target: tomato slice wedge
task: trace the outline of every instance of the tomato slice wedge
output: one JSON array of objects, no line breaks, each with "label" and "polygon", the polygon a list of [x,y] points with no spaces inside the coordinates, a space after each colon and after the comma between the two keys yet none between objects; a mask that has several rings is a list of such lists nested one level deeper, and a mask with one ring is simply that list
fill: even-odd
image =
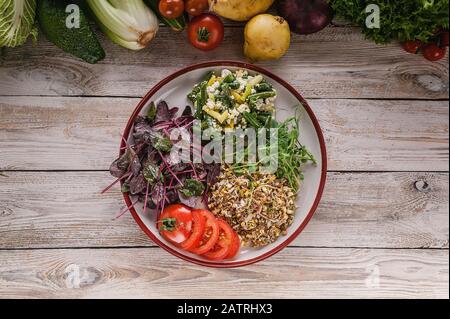
[{"label": "tomato slice wedge", "polygon": [[160,218],[158,222],[158,227],[160,232],[162,236],[172,243],[179,244],[187,240],[191,235],[193,220],[192,210],[186,206],[179,204],[174,204],[176,205],[171,205],[165,208],[161,214]]},{"label": "tomato slice wedge", "polygon": [[212,249],[203,255],[206,258],[212,260],[222,260],[234,257],[239,249],[240,243],[239,239],[237,235],[227,222],[221,220],[217,220],[220,230],[219,239]]},{"label": "tomato slice wedge", "polygon": [[189,238],[180,244],[179,243],[179,247],[186,250],[190,250],[199,246],[201,240],[204,234],[205,230],[206,220],[204,216],[202,215],[197,211],[193,211],[192,213],[193,219],[193,225],[191,234]]},{"label": "tomato slice wedge", "polygon": [[234,239],[231,245],[230,244],[230,249],[227,256],[226,255],[226,259],[231,259],[235,257],[238,253],[241,247],[241,244],[240,239],[236,232],[234,232]]},{"label": "tomato slice wedge", "polygon": [[196,247],[189,249],[190,252],[200,255],[204,254],[211,250],[216,244],[219,238],[220,228],[217,220],[213,214],[207,210],[193,210],[198,214],[205,219],[205,230],[201,239],[199,243]]}]

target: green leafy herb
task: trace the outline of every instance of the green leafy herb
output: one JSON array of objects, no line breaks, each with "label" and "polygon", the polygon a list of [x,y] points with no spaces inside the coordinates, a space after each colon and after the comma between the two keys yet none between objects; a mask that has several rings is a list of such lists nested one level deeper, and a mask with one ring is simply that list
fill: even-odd
[{"label": "green leafy herb", "polygon": [[[392,0],[388,1],[384,0],[332,0],[331,4],[337,15],[361,26],[366,37],[380,44],[388,43],[394,40],[404,41],[417,39],[426,42],[435,34],[436,28],[449,28],[449,0],[418,0],[396,1]],[[365,10],[369,4],[374,4],[379,6],[380,10],[380,28],[368,28],[366,25],[366,20],[369,14]]]},{"label": "green leafy herb", "polygon": [[184,184],[179,190],[179,192],[183,194],[186,197],[193,197],[200,196],[204,193],[205,187],[203,183],[197,180],[193,179],[187,179]]},{"label": "green leafy herb", "polygon": [[278,169],[276,173],[278,178],[286,178],[289,184],[293,189],[298,190],[301,182],[304,178],[302,170],[303,165],[308,162],[312,162],[315,166],[317,164],[316,160],[312,154],[308,151],[306,147],[300,144],[299,137],[300,132],[297,118],[293,117],[278,125]]},{"label": "green leafy herb", "polygon": [[173,145],[171,141],[171,140],[164,136],[160,133],[154,133],[152,136],[151,142],[153,147],[157,150],[162,152],[167,153],[171,151]]},{"label": "green leafy herb", "polygon": [[274,97],[276,96],[276,92],[272,90],[271,91],[267,91],[254,94],[250,95],[247,99],[248,103],[251,108],[255,107],[256,101],[258,101],[260,99],[264,99]]},{"label": "green leafy herb", "polygon": [[257,93],[269,91],[272,91],[273,89],[273,88],[269,83],[263,82],[255,86],[255,89]]},{"label": "green leafy herb", "polygon": [[155,103],[152,101],[148,110],[147,115],[147,119],[149,122],[153,122],[155,120],[157,112],[157,108]]},{"label": "green leafy herb", "polygon": [[235,90],[239,89],[240,87],[240,83],[236,81],[229,83],[229,88]]},{"label": "green leafy herb", "polygon": [[[266,121],[270,124],[270,128],[278,130],[278,167],[275,174],[278,178],[282,178],[287,180],[290,187],[292,187],[295,191],[299,189],[301,180],[303,180],[304,176],[302,170],[304,164],[310,162],[314,165],[317,164],[316,160],[311,152],[299,142],[299,138],[300,132],[297,118],[293,117],[281,123],[276,122],[271,116]],[[259,165],[263,164],[260,159],[257,163],[241,162],[232,166],[233,171],[239,175],[254,171]],[[236,154],[236,156],[240,156],[244,158],[247,156],[249,146],[248,145],[243,154]],[[267,150],[271,147],[273,147],[270,143],[270,139],[268,139]]]},{"label": "green leafy herb", "polygon": [[257,129],[262,128],[262,126],[257,117],[254,113],[245,112],[244,111],[243,116],[247,122],[250,126]]},{"label": "green leafy herb", "polygon": [[215,97],[216,101],[220,101],[226,108],[232,108],[233,104],[231,99],[229,95],[225,93],[224,94],[220,94]]},{"label": "green leafy herb", "polygon": [[121,188],[121,192],[124,193],[128,193],[130,192],[130,188],[129,184],[125,183],[124,183]]},{"label": "green leafy herb", "polygon": [[161,177],[160,170],[158,166],[149,161],[144,165],[143,170],[143,174],[145,179],[150,185],[154,185],[159,181],[161,181]]},{"label": "green leafy herb", "polygon": [[193,92],[190,94],[193,99],[195,107],[195,118],[201,120],[203,119],[203,114],[202,107],[206,104],[208,96],[207,95],[207,81],[203,81],[198,85],[194,88]]},{"label": "green leafy herb", "polygon": [[193,89],[188,95],[188,99],[193,103],[195,103],[197,99],[197,97],[201,89],[201,85],[199,84],[197,85],[195,85]]},{"label": "green leafy herb", "polygon": [[176,219],[174,218],[168,218],[161,220],[162,225],[161,226],[161,230],[166,231],[173,232],[176,228]]},{"label": "green leafy herb", "polygon": [[231,73],[227,75],[223,80],[223,82],[227,83],[231,83],[235,81],[236,79],[236,77]]}]

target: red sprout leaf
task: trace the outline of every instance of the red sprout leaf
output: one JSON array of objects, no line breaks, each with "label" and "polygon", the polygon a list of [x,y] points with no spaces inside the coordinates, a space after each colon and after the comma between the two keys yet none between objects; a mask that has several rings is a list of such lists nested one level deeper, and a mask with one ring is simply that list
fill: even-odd
[{"label": "red sprout leaf", "polygon": [[146,193],[145,196],[144,205],[144,209],[143,214],[145,214],[147,210],[147,206],[149,194],[149,189],[150,185],[151,184],[147,183]]},{"label": "red sprout leaf", "polygon": [[132,208],[138,203],[139,199],[136,200],[136,201],[129,206],[124,208],[113,220],[116,220],[120,218],[126,213],[132,209],[130,208]]},{"label": "red sprout leaf", "polygon": [[130,176],[131,174],[131,172],[130,172],[128,173],[127,173],[121,177],[116,179],[116,180],[103,190],[102,190],[101,194],[103,194],[110,190],[110,189],[120,181]]},{"label": "red sprout leaf", "polygon": [[161,152],[158,149],[158,152],[168,172],[182,185],[184,184],[181,181],[172,170],[170,167],[170,166]]}]

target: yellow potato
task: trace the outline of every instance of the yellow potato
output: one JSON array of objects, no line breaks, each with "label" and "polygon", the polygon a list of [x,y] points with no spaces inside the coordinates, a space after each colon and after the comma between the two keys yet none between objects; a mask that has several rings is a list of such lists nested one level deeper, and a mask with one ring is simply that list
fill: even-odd
[{"label": "yellow potato", "polygon": [[245,38],[244,51],[245,55],[252,61],[260,61],[278,59],[285,55],[290,46],[290,29],[288,23],[281,17],[268,14],[260,14],[249,21],[245,28],[244,34]]},{"label": "yellow potato", "polygon": [[271,5],[273,4],[274,0],[209,0],[211,10],[222,17],[236,21],[247,21],[256,15],[264,12],[268,10]]}]

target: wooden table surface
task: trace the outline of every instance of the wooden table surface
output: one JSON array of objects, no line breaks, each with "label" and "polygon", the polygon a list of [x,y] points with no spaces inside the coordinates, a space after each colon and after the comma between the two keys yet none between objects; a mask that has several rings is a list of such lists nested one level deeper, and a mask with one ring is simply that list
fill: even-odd
[{"label": "wooden table surface", "polygon": [[111,219],[124,205],[118,188],[103,196],[98,192],[112,180],[106,169],[117,153],[120,134],[137,102],[152,86],[175,70],[194,63],[218,59],[242,60],[242,26],[231,25],[226,28],[224,44],[216,51],[205,54],[188,47],[184,36],[163,28],[149,49],[133,53],[112,44],[101,35],[101,40],[108,57],[97,65],[86,64],[70,57],[40,37],[38,44],[3,50],[0,57],[0,298],[88,298],[92,297],[159,298],[295,298],[314,297],[337,298],[449,298],[449,87],[448,56],[442,62],[430,63],[419,56],[404,53],[398,44],[378,46],[364,39],[359,29],[347,26],[332,26],[312,36],[294,36],[291,50],[283,60],[259,64],[287,80],[308,99],[323,128],[329,154],[328,182],[320,207],[310,224],[291,246],[265,261],[244,268],[221,270],[192,265],[174,257],[153,244],[128,215],[116,222]]}]

